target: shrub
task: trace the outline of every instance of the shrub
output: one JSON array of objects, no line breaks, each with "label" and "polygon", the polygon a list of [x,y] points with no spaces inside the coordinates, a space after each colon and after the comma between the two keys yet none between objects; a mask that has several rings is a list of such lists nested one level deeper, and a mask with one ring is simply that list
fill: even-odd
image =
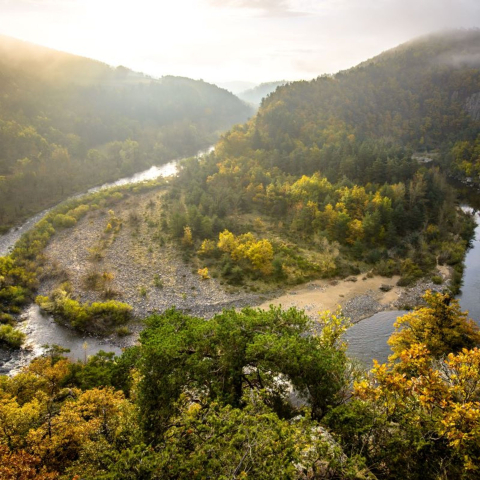
[{"label": "shrub", "polygon": [[3,343],[10,347],[10,348],[19,349],[23,343],[25,339],[26,335],[22,332],[14,328],[10,325],[0,325],[0,343]]},{"label": "shrub", "polygon": [[87,274],[84,279],[84,284],[85,288],[91,290],[95,290],[100,287],[99,286],[101,281],[101,275],[97,272],[93,271],[88,273]]},{"label": "shrub", "polygon": [[157,274],[155,274],[153,282],[155,287],[159,289],[162,289],[163,287],[163,283],[159,275]]},{"label": "shrub", "polygon": [[36,303],[45,311],[65,321],[73,327],[80,330],[85,330],[106,331],[111,327],[120,325],[126,323],[131,317],[132,308],[130,305],[112,300],[104,302],[95,302],[91,304],[82,304],[75,300],[71,299],[65,291],[60,289],[53,292],[51,297],[37,296]]},{"label": "shrub", "polygon": [[198,271],[197,273],[201,276],[203,280],[206,280],[210,278],[208,270],[208,268],[206,267],[202,269],[198,269]]},{"label": "shrub", "polygon": [[391,259],[387,259],[389,260],[382,260],[375,266],[374,271],[377,274],[386,277],[391,277],[394,275],[399,273],[398,267],[396,262]]},{"label": "shrub", "polygon": [[53,219],[53,224],[55,228],[69,228],[74,226],[77,222],[76,218],[72,216],[64,214],[57,214]]},{"label": "shrub", "polygon": [[6,313],[1,313],[0,311],[0,324],[4,324],[13,325],[15,324],[15,320],[14,319],[10,314]]},{"label": "shrub", "polygon": [[120,337],[122,337],[127,336],[132,334],[132,333],[127,326],[123,326],[116,329],[116,334]]}]

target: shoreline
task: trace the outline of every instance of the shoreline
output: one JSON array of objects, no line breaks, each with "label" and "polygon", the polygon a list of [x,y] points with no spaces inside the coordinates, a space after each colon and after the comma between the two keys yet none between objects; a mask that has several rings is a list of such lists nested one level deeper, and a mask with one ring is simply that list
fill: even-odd
[{"label": "shoreline", "polygon": [[256,306],[265,310],[271,305],[286,308],[294,307],[303,311],[313,320],[317,320],[320,312],[329,311],[334,312],[340,307],[344,315],[350,319],[353,324],[380,312],[398,310],[407,310],[422,304],[422,296],[426,290],[441,292],[447,287],[450,279],[450,272],[448,267],[439,266],[438,270],[443,279],[443,283],[439,285],[425,278],[421,279],[409,287],[401,287],[396,285],[400,277],[394,276],[390,278],[377,275],[369,277],[363,274],[348,277],[342,280],[315,280],[288,290],[278,296],[269,299]]}]

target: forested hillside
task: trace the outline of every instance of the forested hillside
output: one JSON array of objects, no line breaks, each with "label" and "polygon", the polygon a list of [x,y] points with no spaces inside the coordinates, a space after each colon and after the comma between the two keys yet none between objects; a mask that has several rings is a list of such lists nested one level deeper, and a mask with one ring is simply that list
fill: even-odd
[{"label": "forested hillside", "polygon": [[156,80],[122,67],[113,68],[100,62],[40,47],[5,37],[0,38],[0,225],[5,228],[24,216],[64,197],[69,193],[103,181],[132,173],[153,164],[158,164],[179,156],[190,155],[214,142],[219,132],[238,122],[246,120],[251,113],[251,109],[229,92],[201,81],[169,76]]},{"label": "forested hillside", "polygon": [[351,181],[395,181],[395,173],[390,170],[394,155],[390,154],[390,162],[377,153],[378,149],[400,146],[411,150],[448,152],[456,141],[474,141],[480,129],[480,111],[475,101],[480,91],[480,31],[475,30],[444,33],[419,39],[400,46],[347,71],[331,76],[322,76],[311,82],[294,82],[266,99],[259,113],[242,138],[247,146],[256,150],[274,152],[273,162],[287,172],[307,174],[320,170],[331,180],[336,180],[346,175]]},{"label": "forested hillside", "polygon": [[[456,280],[461,280],[461,260],[471,234],[471,227],[455,206],[455,194],[440,171],[417,157],[433,156],[453,170],[459,163],[450,163],[459,143],[474,142],[480,130],[480,123],[471,101],[480,90],[480,31],[459,31],[423,38],[403,45],[347,71],[308,82],[295,82],[280,88],[264,100],[258,114],[245,125],[235,127],[220,140],[214,153],[207,159],[186,163],[177,184],[185,195],[172,196],[172,204],[169,208],[171,232],[181,238],[186,227],[193,236],[192,249],[203,263],[234,282],[241,283],[246,275],[296,282],[315,276],[349,275],[374,265],[377,272],[385,275],[402,274],[402,284],[407,284],[431,271],[439,262],[457,266]],[[222,233],[218,231],[220,224],[229,230]]]}]

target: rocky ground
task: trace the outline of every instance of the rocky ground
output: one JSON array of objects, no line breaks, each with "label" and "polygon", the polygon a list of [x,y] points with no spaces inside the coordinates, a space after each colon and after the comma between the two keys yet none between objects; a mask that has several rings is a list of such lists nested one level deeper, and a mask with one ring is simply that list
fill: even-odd
[{"label": "rocky ground", "polygon": [[[241,291],[233,291],[216,279],[204,280],[193,266],[182,259],[181,249],[168,242],[168,237],[161,229],[162,220],[161,213],[162,192],[154,191],[141,195],[133,196],[123,202],[117,212],[100,209],[89,213],[72,229],[64,230],[55,235],[45,251],[50,267],[46,269],[39,293],[46,296],[64,281],[68,280],[77,299],[83,302],[104,301],[106,292],[113,294],[115,299],[130,304],[136,317],[143,318],[154,312],[163,312],[172,305],[190,314],[208,318],[225,308],[255,305],[267,308],[272,304],[303,309],[313,319],[317,319],[319,311],[334,310],[340,305],[345,315],[355,322],[381,311],[411,308],[421,303],[423,293],[428,289],[439,291],[444,290],[446,284],[436,285],[429,281],[421,281],[411,288],[396,287],[398,277],[388,278],[359,275],[342,280],[325,281],[318,280],[284,292],[273,293],[267,297]],[[93,274],[106,279],[94,288],[88,285],[88,278]],[[448,283],[449,274],[448,269],[439,266],[439,273]],[[113,219],[117,219],[121,227],[109,229],[108,224],[115,225]],[[137,330],[142,327],[133,325],[133,329]]]},{"label": "rocky ground", "polygon": [[[55,235],[45,251],[50,266],[42,280],[38,294],[47,295],[66,279],[71,284],[74,297],[83,302],[105,301],[105,292],[114,293],[113,299],[131,304],[135,317],[143,318],[154,312],[162,312],[173,306],[191,314],[208,318],[225,308],[258,304],[262,299],[257,295],[244,292],[230,292],[227,286],[212,278],[204,280],[190,264],[184,261],[178,248],[168,242],[160,227],[161,213],[159,206],[162,196],[157,192],[150,192],[141,196],[130,197],[117,212],[94,211],[88,214],[72,229],[65,230]],[[121,220],[121,226],[116,234],[113,228],[108,232],[108,224],[113,224],[112,216]],[[88,287],[88,279],[93,274],[101,279],[96,288]],[[142,219],[136,223],[131,221],[132,216]]]}]

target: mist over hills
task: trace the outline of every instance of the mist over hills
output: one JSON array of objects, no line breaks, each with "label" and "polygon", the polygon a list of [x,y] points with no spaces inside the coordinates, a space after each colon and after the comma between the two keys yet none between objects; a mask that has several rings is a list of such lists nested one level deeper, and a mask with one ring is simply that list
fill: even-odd
[{"label": "mist over hills", "polygon": [[254,105],[260,105],[262,99],[268,95],[272,92],[278,87],[286,84],[287,82],[285,79],[280,81],[275,81],[263,83],[254,87],[239,93],[237,95],[239,98]]},{"label": "mist over hills", "polygon": [[206,82],[171,76],[153,79],[123,67],[113,68],[100,62],[34,45],[7,37],[0,37],[0,140],[3,146],[0,156],[0,174],[4,177],[0,185],[0,221],[3,226],[13,223],[16,216],[26,215],[33,205],[46,205],[75,190],[137,171],[149,165],[161,163],[178,156],[190,155],[214,142],[220,132],[225,130],[235,123],[245,121],[252,113],[252,109],[229,92]]},{"label": "mist over hills", "polygon": [[[346,175],[353,180],[362,180],[369,165],[351,161],[358,154],[352,151],[375,139],[419,151],[442,150],[446,155],[457,141],[474,142],[479,132],[477,96],[480,90],[479,56],[480,52],[480,33],[477,29],[441,33],[418,39],[386,52],[351,69],[331,76],[322,76],[312,81],[294,82],[278,90],[265,99],[257,115],[246,127],[248,131],[245,137],[250,148],[254,145],[262,151],[274,153],[274,158],[288,171],[308,174],[320,169],[334,179]],[[384,175],[379,180],[386,181]]]}]

